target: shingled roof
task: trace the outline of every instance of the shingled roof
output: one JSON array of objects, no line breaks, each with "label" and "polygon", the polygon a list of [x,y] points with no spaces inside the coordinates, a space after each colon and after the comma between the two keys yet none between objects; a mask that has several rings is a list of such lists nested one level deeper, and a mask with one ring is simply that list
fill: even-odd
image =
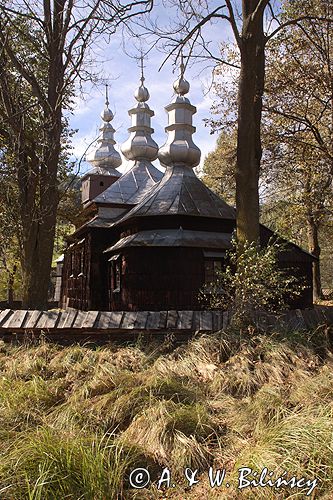
[{"label": "shingled roof", "polygon": [[104,253],[112,252],[128,247],[169,247],[191,247],[219,249],[231,249],[231,234],[229,233],[212,232],[204,231],[186,230],[180,229],[169,229],[147,230],[136,233],[125,237],[121,239],[114,245],[105,250]]},{"label": "shingled roof", "polygon": [[98,204],[126,204],[133,205],[139,203],[153,186],[162,179],[163,173],[147,160],[141,160],[136,162],[134,166],[129,171],[124,174],[113,184],[92,201]]},{"label": "shingled roof", "polygon": [[168,168],[162,180],[154,187],[150,191],[141,202],[118,221],[114,224],[120,224],[135,217],[159,216],[164,215],[184,215],[228,219],[235,220],[235,209],[230,206],[206,186],[195,174],[192,169],[181,166],[175,166]]}]

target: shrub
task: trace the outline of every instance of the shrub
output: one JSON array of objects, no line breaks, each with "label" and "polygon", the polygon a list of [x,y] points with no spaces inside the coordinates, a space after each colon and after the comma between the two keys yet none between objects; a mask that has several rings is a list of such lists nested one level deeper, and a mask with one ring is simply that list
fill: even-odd
[{"label": "shrub", "polygon": [[203,288],[200,293],[201,301],[213,309],[229,310],[232,316],[234,324],[247,326],[254,323],[258,312],[262,311],[275,313],[288,308],[287,301],[298,296],[304,288],[298,284],[297,278],[291,275],[289,270],[280,269],[278,265],[278,253],[283,251],[283,245],[275,241],[269,243],[267,247],[261,249],[254,243],[248,243],[243,246],[241,252],[238,245],[233,240],[233,247],[227,254],[228,263],[224,270],[217,273],[217,279]]}]

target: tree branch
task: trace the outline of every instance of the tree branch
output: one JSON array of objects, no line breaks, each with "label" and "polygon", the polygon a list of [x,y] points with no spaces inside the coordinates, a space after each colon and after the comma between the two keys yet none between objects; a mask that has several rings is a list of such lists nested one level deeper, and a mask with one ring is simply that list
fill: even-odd
[{"label": "tree branch", "polygon": [[324,21],[328,22],[333,23],[333,18],[329,18],[316,16],[300,16],[300,17],[287,21],[275,29],[271,34],[266,36],[265,39],[265,43],[274,37],[275,35],[288,26],[295,25],[299,24],[301,21],[306,20],[313,20]]},{"label": "tree branch", "polygon": [[241,47],[241,39],[239,31],[237,25],[235,17],[233,8],[231,2],[231,0],[226,0],[226,4],[229,14],[229,15],[228,19],[231,25],[237,44],[240,49]]}]

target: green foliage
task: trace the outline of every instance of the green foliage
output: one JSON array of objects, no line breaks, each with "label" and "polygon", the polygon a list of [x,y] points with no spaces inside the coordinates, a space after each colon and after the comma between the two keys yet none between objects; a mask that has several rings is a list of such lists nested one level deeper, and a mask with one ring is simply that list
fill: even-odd
[{"label": "green foliage", "polygon": [[22,438],[18,438],[9,449],[2,472],[6,472],[6,466],[14,469],[16,481],[11,486],[11,492],[15,491],[17,498],[27,492],[30,498],[40,498],[54,500],[61,498],[120,498],[127,471],[131,465],[135,467],[136,453],[134,449],[127,449],[114,443],[112,438],[106,436],[97,438],[85,437],[84,434],[67,432],[59,433],[50,428],[44,427]]},{"label": "green foliage", "polygon": [[[298,23],[287,26],[266,44],[266,72],[261,133],[263,150],[260,173],[261,220],[275,231],[319,256],[320,248],[333,248],[329,229],[332,223],[333,192],[332,185],[332,78],[333,70],[331,53],[333,45],[332,14],[332,4],[324,0],[303,0],[299,1],[285,0],[277,17],[281,23],[303,16],[305,11],[308,17]],[[239,73],[235,69],[222,64],[215,72],[214,90],[217,97],[212,108],[212,119],[208,121],[213,132],[220,132],[223,143],[225,135],[234,136],[236,128],[237,84]],[[225,148],[218,147],[208,160],[205,181],[214,189],[217,178],[221,186],[228,186],[231,171],[234,172],[232,162],[226,169],[223,160]],[[332,288],[329,253],[326,249],[321,255],[323,281],[327,287]],[[238,64],[234,44],[221,47],[221,59]],[[311,236],[313,228],[319,235],[319,243]],[[220,154],[221,161],[215,159]]]},{"label": "green foliage", "polygon": [[202,179],[210,189],[211,189],[224,199],[224,200],[233,205],[235,204],[235,178],[236,146],[236,140],[235,131],[232,133],[222,132],[217,141],[216,149],[208,154],[205,159],[203,167],[203,174]]},{"label": "green foliage", "polygon": [[248,243],[240,249],[234,240],[233,247],[227,254],[228,263],[223,271],[218,272],[216,281],[205,286],[200,293],[201,298],[210,308],[217,309],[221,308],[230,311],[234,321],[250,325],[254,321],[255,315],[258,311],[277,312],[287,308],[287,300],[300,294],[302,287],[297,284],[297,279],[285,270],[278,268],[278,254],[283,252],[283,245],[276,242],[270,242],[267,247],[260,248],[254,243]]}]

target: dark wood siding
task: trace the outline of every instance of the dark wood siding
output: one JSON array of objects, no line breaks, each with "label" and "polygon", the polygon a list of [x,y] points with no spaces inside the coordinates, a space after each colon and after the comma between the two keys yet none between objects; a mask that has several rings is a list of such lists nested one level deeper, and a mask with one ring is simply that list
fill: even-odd
[{"label": "dark wood siding", "polygon": [[177,309],[181,310],[199,309],[198,292],[203,283],[203,255],[201,249],[183,248],[174,248],[130,248],[124,251],[121,256],[122,262],[121,291],[115,294],[111,292],[111,308],[115,310],[120,308],[124,310],[158,310]]},{"label": "dark wood siding", "polygon": [[107,256],[102,252],[106,247],[113,243],[111,230],[89,229],[81,239],[68,247],[65,253],[64,261],[62,287],[62,294],[61,303],[62,307],[70,307],[82,310],[108,310],[109,303],[108,299],[107,262]]}]

